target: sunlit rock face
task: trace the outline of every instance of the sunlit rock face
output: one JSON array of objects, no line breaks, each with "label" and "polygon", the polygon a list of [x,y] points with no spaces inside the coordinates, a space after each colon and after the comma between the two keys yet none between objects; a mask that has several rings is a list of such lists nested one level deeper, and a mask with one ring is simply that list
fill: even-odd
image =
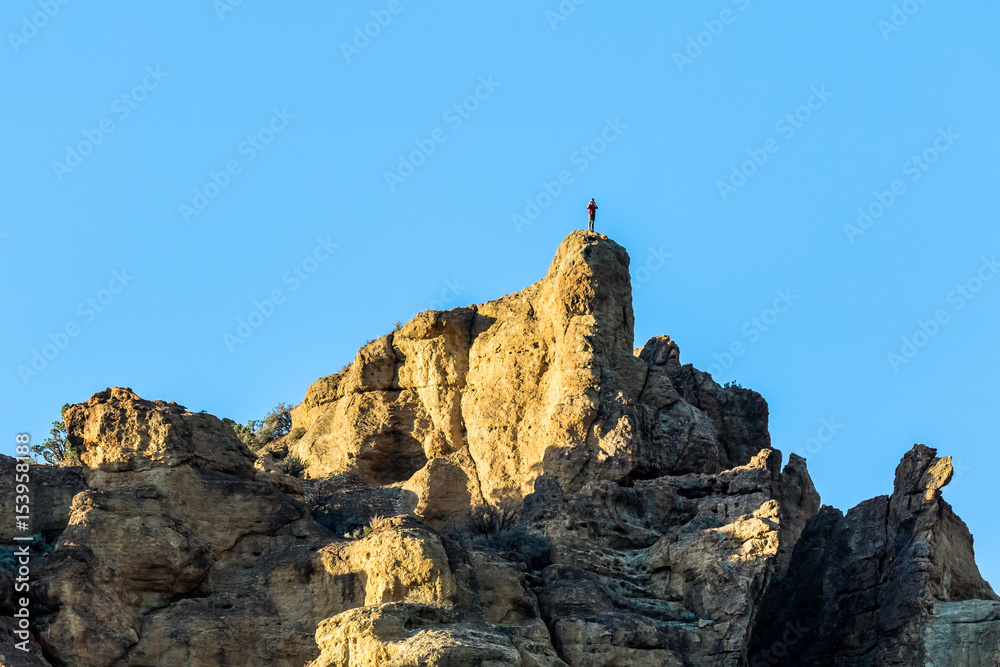
[{"label": "sunlit rock face", "polygon": [[[717,385],[709,375],[681,362],[677,344],[661,335],[635,349],[627,251],[603,235],[574,231],[561,243],[545,277],[520,292],[482,304],[425,314],[364,345],[345,369],[316,381],[293,411],[292,431],[254,455],[218,418],[170,402],[145,400],[126,388],[108,388],[64,413],[68,437],[80,460],[63,466],[32,466],[40,545],[32,551],[30,653],[13,649],[14,579],[0,569],[0,661],[11,665],[376,666],[587,667],[817,665],[1000,665],[1000,602],[978,573],[967,528],[940,496],[951,475],[951,463],[919,444],[899,463],[893,495],[866,501],[846,514],[821,505],[803,459],[771,448],[765,399],[751,390]],[[14,503],[14,460],[0,456],[0,498]]]},{"label": "sunlit rock face", "polygon": [[629,259],[624,249],[603,235],[574,231],[561,243],[545,278],[522,291],[484,304],[442,312],[426,311],[399,329],[367,344],[342,372],[316,381],[294,413],[294,426],[306,432],[290,449],[306,462],[308,478],[354,471],[369,483],[386,484],[406,481],[433,459],[445,459],[466,474],[468,495],[477,503],[531,492],[534,479],[544,473],[569,491],[599,479],[622,481],[688,472],[711,473],[748,462],[759,450],[770,447],[766,403],[757,393],[734,387],[722,389],[705,373],[680,365],[677,347],[666,337],[652,338],[641,351],[634,350]]}]

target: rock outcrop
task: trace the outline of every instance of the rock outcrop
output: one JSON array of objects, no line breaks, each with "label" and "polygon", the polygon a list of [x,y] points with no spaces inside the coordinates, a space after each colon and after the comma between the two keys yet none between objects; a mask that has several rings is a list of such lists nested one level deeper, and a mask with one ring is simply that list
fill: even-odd
[{"label": "rock outcrop", "polygon": [[[305,462],[307,478],[354,471],[370,484],[391,484],[434,473],[426,467],[448,470],[450,488],[464,505],[531,493],[533,479],[545,473],[571,492],[594,480],[619,481],[690,472],[713,473],[748,462],[759,450],[770,447],[766,403],[757,393],[734,387],[722,390],[707,374],[679,365],[677,347],[667,337],[653,338],[637,356],[633,349],[633,318],[627,252],[598,233],[572,232],[560,246],[545,278],[522,291],[485,304],[422,314],[397,330],[365,345],[346,369],[315,382],[293,414],[293,426],[305,433],[289,450]],[[454,504],[439,496],[436,506]]]},{"label": "rock outcrop", "polygon": [[771,575],[780,544],[781,454],[774,450],[764,450],[746,465],[716,474],[692,474],[637,481],[628,488],[609,481],[591,482],[575,493],[560,494],[555,483],[544,484],[552,491],[527,497],[527,520],[552,539],[552,565],[542,570],[541,612],[552,631],[554,645],[570,665],[738,664],[747,647],[745,641],[756,612],[755,605]]},{"label": "rock outcrop", "polygon": [[974,560],[971,533],[941,497],[941,488],[952,479],[951,458],[937,458],[934,450],[919,444],[904,456],[897,469],[893,493],[866,501],[845,514],[826,506],[808,525],[794,549],[786,577],[774,583],[763,601],[751,651],[760,664],[772,664],[778,657],[794,663],[825,666],[938,665],[996,665],[1000,657],[1000,626],[996,621],[1000,600],[981,576]]},{"label": "rock outcrop", "polygon": [[[173,403],[144,400],[127,388],[106,389],[64,413],[70,443],[81,456],[76,464],[31,467],[37,539],[31,561],[32,654],[11,648],[11,578],[0,575],[0,663],[105,666],[192,665],[520,667],[840,665],[1000,665],[1000,601],[977,572],[969,532],[940,496],[952,467],[922,445],[902,459],[892,496],[873,499],[844,514],[821,505],[803,459],[771,448],[765,399],[751,390],[717,385],[709,375],[681,362],[678,346],[667,336],[654,337],[635,350],[627,252],[603,235],[575,231],[562,242],[545,277],[521,292],[483,304],[424,314],[364,346],[342,371],[316,381],[293,411],[292,432],[253,455],[224,421]],[[15,487],[0,480],[5,507]],[[12,473],[15,461],[2,457],[0,467]]]}]

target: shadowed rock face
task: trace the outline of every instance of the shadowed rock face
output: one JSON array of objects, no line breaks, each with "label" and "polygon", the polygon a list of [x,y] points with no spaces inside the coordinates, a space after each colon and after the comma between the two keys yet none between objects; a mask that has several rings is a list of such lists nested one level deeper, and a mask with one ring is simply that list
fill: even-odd
[{"label": "shadowed rock face", "polygon": [[1000,600],[981,576],[974,560],[971,534],[940,494],[953,475],[950,458],[937,458],[935,450],[918,444],[899,462],[892,496],[881,496],[860,504],[845,515],[827,506],[809,522],[795,548],[786,577],[773,585],[763,601],[751,651],[761,665],[780,654],[793,664],[836,665],[995,665],[1000,657],[1000,625],[996,624]]},{"label": "shadowed rock face", "polygon": [[[293,412],[295,432],[254,457],[221,420],[168,402],[143,400],[127,388],[109,388],[64,413],[70,440],[81,456],[76,466],[31,466],[37,530],[45,542],[32,552],[32,654],[0,645],[1,664],[396,667],[548,667],[828,665],[999,665],[1000,603],[975,567],[971,535],[939,495],[951,474],[950,461],[919,445],[900,463],[893,495],[865,502],[845,515],[821,506],[803,459],[792,454],[785,467],[767,432],[767,402],[754,391],[717,385],[709,375],[681,362],[678,346],[664,335],[635,350],[627,253],[604,235],[574,231],[561,244],[545,277],[524,290],[485,304],[419,315],[403,327],[365,345],[345,370],[316,381]],[[489,529],[461,528],[473,507],[502,499],[521,505],[514,519]],[[0,569],[0,639],[9,643],[14,628],[13,580]],[[0,456],[0,499],[13,504],[15,460]],[[290,453],[307,463],[305,480],[281,474],[274,460]]]},{"label": "shadowed rock face", "polygon": [[[755,614],[754,605],[771,575],[780,545],[782,495],[781,454],[774,450],[761,451],[748,464],[715,474],[691,474],[638,481],[628,488],[609,481],[591,482],[575,493],[561,494],[553,484],[551,493],[538,492],[526,499],[528,521],[553,539],[552,565],[544,570],[540,601],[542,614],[552,630],[554,644],[570,665],[684,664],[694,656],[701,664],[736,665],[745,649],[744,641]],[[595,653],[604,657],[604,662],[592,662]]]}]

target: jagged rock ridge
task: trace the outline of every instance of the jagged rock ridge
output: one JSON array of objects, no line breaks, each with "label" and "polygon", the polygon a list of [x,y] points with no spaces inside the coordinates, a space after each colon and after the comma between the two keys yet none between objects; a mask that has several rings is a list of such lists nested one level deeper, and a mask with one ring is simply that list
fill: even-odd
[{"label": "jagged rock ridge", "polygon": [[[751,651],[762,655],[776,647],[793,663],[834,667],[889,665],[981,665],[992,667],[1000,663],[1000,599],[981,577],[973,555],[971,534],[941,495],[941,489],[950,481],[953,471],[950,458],[938,458],[934,449],[919,444],[906,454],[897,469],[893,493],[863,502],[846,514],[827,506],[810,522],[794,550],[787,577],[772,584],[763,602]],[[794,642],[784,638],[789,627],[795,626]]]},{"label": "jagged rock ridge", "polygon": [[[996,665],[1000,659],[1000,602],[976,569],[969,532],[939,495],[952,469],[930,449],[917,445],[900,463],[893,496],[872,499],[844,515],[821,505],[802,458],[792,455],[784,468],[767,432],[767,404],[756,392],[720,385],[681,360],[675,342],[659,336],[635,350],[627,252],[603,235],[575,231],[562,242],[545,278],[522,291],[485,304],[419,315],[400,329],[366,344],[343,372],[317,380],[294,411],[293,434],[253,456],[219,419],[113,387],[70,409],[65,417],[72,442],[82,453],[79,466],[33,466],[38,527],[47,545],[32,561],[33,655],[0,646],[3,664],[103,665],[466,666],[772,665]],[[516,523],[479,531],[471,507],[517,504]],[[0,575],[0,637],[12,630],[9,578]],[[306,467],[301,478],[285,475],[279,463],[298,456]],[[0,466],[10,474],[14,460],[3,457]]]},{"label": "jagged rock ridge", "polygon": [[633,348],[633,318],[627,252],[597,233],[573,232],[561,244],[545,278],[522,291],[482,305],[421,314],[398,330],[366,344],[343,372],[316,381],[293,413],[294,426],[306,432],[289,450],[307,463],[307,478],[352,471],[371,484],[404,482],[432,459],[465,473],[469,496],[476,502],[531,492],[533,479],[544,473],[572,491],[596,479],[624,480],[690,472],[713,472],[748,463],[757,452],[770,446],[766,404],[757,393],[734,387],[720,390],[707,375],[679,364],[676,346],[665,337],[651,339],[638,356]]}]

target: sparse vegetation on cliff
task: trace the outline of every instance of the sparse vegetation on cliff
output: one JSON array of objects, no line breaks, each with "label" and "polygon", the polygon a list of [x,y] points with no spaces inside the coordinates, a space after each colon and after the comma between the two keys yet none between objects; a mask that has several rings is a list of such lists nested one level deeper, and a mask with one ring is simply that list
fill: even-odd
[{"label": "sparse vegetation on cliff", "polygon": [[505,499],[496,504],[479,505],[471,510],[469,520],[462,532],[471,538],[472,542],[493,550],[506,557],[522,561],[531,569],[539,569],[549,563],[550,541],[543,534],[529,530],[520,522],[520,506],[512,499]]},{"label": "sparse vegetation on cliff", "polygon": [[[31,452],[36,457],[41,457],[46,463],[54,464],[64,460],[77,459],[79,454],[68,441],[65,422],[61,419],[52,422],[52,426],[49,437],[40,444],[31,445]],[[69,408],[69,404],[64,404],[60,410],[61,416]]]},{"label": "sparse vegetation on cliff", "polygon": [[237,436],[250,450],[255,452],[267,445],[290,433],[292,421],[290,412],[294,406],[281,402],[273,408],[260,420],[251,419],[247,421],[245,425],[228,419],[224,420],[233,429]]},{"label": "sparse vegetation on cliff", "polygon": [[304,464],[301,458],[294,454],[290,454],[276,462],[277,467],[284,473],[291,476],[298,476],[304,469]]}]

